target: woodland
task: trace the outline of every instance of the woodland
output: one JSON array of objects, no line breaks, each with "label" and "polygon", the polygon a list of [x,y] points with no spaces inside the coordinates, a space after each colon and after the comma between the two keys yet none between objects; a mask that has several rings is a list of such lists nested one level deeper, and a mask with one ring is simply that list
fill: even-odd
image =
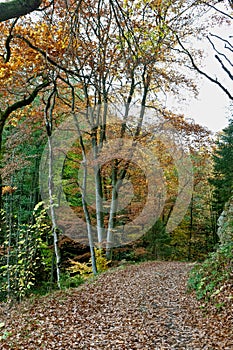
[{"label": "woodland", "polygon": [[[233,48],[231,32],[226,38],[215,34],[215,27],[228,26],[232,29],[233,1],[137,0],[75,0],[7,1],[0,2],[0,257],[0,349],[232,349],[233,345],[233,146],[233,126],[232,107],[229,108],[228,126],[216,134],[166,105],[167,95],[174,95],[181,105],[190,95],[199,96],[198,78],[207,79],[232,101],[232,58]],[[208,72],[202,63],[205,52],[191,43],[205,42],[215,61],[216,67],[220,67],[224,78]]]}]

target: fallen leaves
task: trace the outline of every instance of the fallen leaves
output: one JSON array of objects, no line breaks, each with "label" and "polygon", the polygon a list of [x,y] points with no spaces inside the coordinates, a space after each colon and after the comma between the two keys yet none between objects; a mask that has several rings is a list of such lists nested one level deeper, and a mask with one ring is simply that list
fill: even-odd
[{"label": "fallen leaves", "polygon": [[205,316],[201,310],[194,296],[186,294],[186,282],[190,264],[174,262],[153,262],[131,266],[101,275],[91,283],[87,283],[79,288],[57,293],[37,299],[32,302],[28,301],[5,314],[5,318],[0,313],[0,321],[5,323],[0,332],[8,336],[1,338],[0,349],[28,349],[55,349],[59,350],[80,349],[92,350],[105,349],[118,350],[129,349],[188,349],[192,350],[205,349],[232,349],[233,345],[232,326],[232,318],[228,314],[227,325],[220,314]]}]

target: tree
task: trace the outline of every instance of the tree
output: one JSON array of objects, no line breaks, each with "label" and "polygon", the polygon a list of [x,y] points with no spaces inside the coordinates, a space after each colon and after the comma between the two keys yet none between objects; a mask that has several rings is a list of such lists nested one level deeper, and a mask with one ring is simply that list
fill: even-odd
[{"label": "tree", "polygon": [[[117,105],[122,105],[119,135],[121,140],[127,139],[134,148],[143,130],[146,108],[151,106],[158,116],[162,114],[157,95],[159,91],[171,91],[178,93],[180,84],[193,91],[195,84],[178,71],[185,61],[177,56],[177,38],[175,34],[179,32],[179,37],[184,38],[190,35],[190,28],[201,15],[205,13],[205,6],[199,6],[199,1],[151,2],[145,5],[143,1],[90,1],[85,2],[67,3],[65,9],[59,1],[58,6],[49,8],[37,19],[33,21],[21,19],[9,29],[4,47],[7,52],[6,66],[2,70],[5,75],[13,61],[11,49],[23,48],[32,65],[32,74],[29,78],[30,83],[27,89],[31,88],[31,83],[49,78],[51,89],[56,88],[57,96],[54,111],[61,107],[72,115],[77,127],[76,136],[79,140],[83,157],[83,180],[80,184],[90,246],[96,232],[98,245],[107,244],[107,251],[114,245],[113,236],[118,206],[119,192],[123,185],[132,162],[133,152],[123,155],[128,157],[122,168],[122,154],[116,152],[111,164],[110,189],[110,203],[108,225],[104,227],[103,195],[104,179],[101,175],[101,153],[107,143],[111,141],[109,124],[115,114],[107,108],[111,103],[117,111]],[[96,208],[96,225],[91,224],[87,201],[88,153],[84,136],[89,133],[91,144],[92,163],[94,170],[93,182],[95,189],[94,199]],[[136,101],[139,107],[136,118],[130,117]],[[25,67],[21,79],[27,75],[28,67]],[[46,91],[43,100],[47,102]],[[11,83],[8,78],[8,88]],[[86,108],[80,109],[80,105]]]},{"label": "tree", "polygon": [[229,125],[220,133],[216,142],[215,148],[213,156],[213,177],[209,180],[214,186],[214,207],[219,217],[224,207],[224,204],[229,200],[232,195],[233,187],[233,180],[232,176],[233,170],[233,120],[230,120]]},{"label": "tree", "polygon": [[[225,79],[220,79],[217,77],[212,76],[202,69],[195,61],[195,59],[192,53],[182,42],[181,38],[177,37],[178,42],[184,54],[188,57],[191,64],[191,69],[195,69],[199,74],[203,76],[216,85],[227,95],[230,100],[233,100],[232,90],[227,83],[227,80],[231,82],[233,79],[232,62],[233,46],[231,41],[233,36],[229,36],[228,39],[220,37],[219,35],[211,34],[211,33],[206,37],[212,47],[214,54],[215,59],[221,67],[225,75]],[[232,24],[233,17],[228,12],[224,12],[217,7],[210,3],[205,3],[206,5],[225,16],[225,20]],[[229,1],[231,8],[233,8],[233,2]],[[222,49],[218,49],[219,42],[222,46]]]},{"label": "tree", "polygon": [[[38,284],[37,280],[41,278],[40,274],[44,272],[48,266],[48,259],[46,267],[46,260],[49,256],[49,263],[51,266],[51,255],[47,246],[43,240],[50,228],[45,219],[46,213],[44,209],[41,210],[42,203],[38,203],[33,213],[34,218],[34,222],[29,224],[24,224],[14,225],[12,217],[9,221],[9,213],[4,214],[4,210],[1,210],[1,226],[0,228],[1,236],[4,235],[4,241],[2,247],[4,253],[0,260],[0,266],[1,276],[0,280],[1,284],[0,291],[0,301],[7,299],[21,301],[23,297],[29,294],[34,285]],[[5,225],[5,232],[3,232],[3,222]],[[10,210],[9,206],[6,210]]]},{"label": "tree", "polygon": [[29,13],[35,10],[40,6],[41,2],[41,0],[28,0],[24,1],[16,0],[8,0],[4,1],[0,1],[0,22],[17,17],[19,17]]},{"label": "tree", "polygon": [[[100,1],[96,2],[78,2],[78,4],[67,4],[67,11],[58,6],[54,9],[48,9],[45,17],[39,20],[34,25],[30,24],[30,31],[22,26],[14,29],[11,33],[12,38],[34,50],[40,58],[44,59],[48,67],[56,73],[56,85],[63,84],[63,91],[58,87],[58,99],[63,105],[69,106],[79,130],[76,136],[79,138],[85,165],[87,152],[83,136],[85,132],[89,132],[91,136],[91,151],[93,155],[96,216],[96,227],[98,243],[102,244],[105,240],[103,234],[105,230],[108,245],[107,250],[111,248],[118,202],[118,193],[127,174],[130,162],[126,162],[124,170],[117,157],[112,163],[112,170],[110,179],[111,193],[108,227],[104,228],[103,207],[103,179],[100,172],[99,157],[108,139],[107,127],[108,103],[123,105],[121,128],[118,133],[121,139],[128,138],[127,129],[131,128],[131,141],[134,145],[142,130],[145,108],[159,103],[157,99],[157,92],[162,90],[178,92],[178,85],[185,85],[192,91],[194,87],[193,83],[183,75],[177,72],[176,65],[182,65],[183,61],[176,55],[177,37],[173,34],[179,32],[181,38],[190,35],[189,29],[198,16],[205,13],[205,8],[197,6],[199,2],[188,3],[184,1],[170,2],[152,2],[145,6],[144,2]],[[86,204],[87,200],[85,174],[83,178],[82,193],[83,203],[86,213],[86,221],[90,227],[90,216],[87,211]],[[139,106],[138,119],[132,121],[130,117],[130,109],[136,100]],[[38,40],[39,36],[36,31],[40,26],[47,35],[50,41]],[[80,101],[86,106],[85,112],[80,114]],[[82,129],[82,123],[89,126],[88,130]],[[197,12],[197,17],[193,16],[194,7]],[[86,164],[84,173],[88,170]],[[58,49],[62,50],[62,56]]]},{"label": "tree", "polygon": [[[32,222],[32,213],[35,206],[40,200],[38,177],[40,158],[46,142],[45,133],[40,126],[41,120],[37,114],[34,114],[33,107],[24,109],[25,116],[18,120],[16,119],[16,115],[8,120],[5,126],[3,136],[3,143],[2,166],[1,172],[4,185],[7,184],[17,187],[17,189],[14,194],[13,208],[13,216],[17,216],[17,221],[20,225]],[[30,114],[30,120],[26,117],[29,112]],[[6,189],[3,186],[3,191]]]},{"label": "tree", "polygon": [[[35,52],[23,44],[19,45],[15,41],[13,42],[11,34],[16,25],[16,21],[12,24],[0,23],[1,32],[0,37],[0,48],[1,52],[0,67],[0,75],[1,79],[0,94],[1,98],[0,103],[0,153],[2,159],[2,136],[4,127],[7,121],[14,115],[15,120],[19,120],[25,116],[23,109],[32,104],[40,93],[45,90],[50,84],[50,78],[48,78],[48,72],[45,71],[45,66],[41,64],[41,60],[37,57]],[[3,185],[1,173],[0,175],[0,189]],[[0,208],[1,206],[1,190],[0,192]],[[39,63],[38,67],[34,62]],[[0,168],[2,168],[3,164],[0,164]]]},{"label": "tree", "polygon": [[[154,187],[159,184],[162,188],[162,182],[166,183],[166,196],[160,216],[145,235],[144,240],[154,257],[168,257],[172,250],[175,258],[193,258],[199,253],[199,257],[203,256],[210,248],[213,238],[211,234],[210,195],[210,186],[207,180],[210,168],[211,132],[191,121],[187,121],[181,116],[163,112],[165,118],[169,121],[169,125],[174,125],[174,129],[184,142],[184,148],[190,150],[190,157],[192,161],[193,175],[193,192],[190,204],[184,212],[185,216],[180,227],[173,233],[165,231],[176,210],[176,201],[179,191],[188,191],[190,186],[184,185],[179,188],[180,172],[174,159],[174,155],[168,148],[168,143],[153,132],[153,125],[142,130],[142,134],[136,139],[139,146],[153,150],[153,158],[158,159],[160,167],[163,171],[163,181],[158,174],[159,181],[154,183]],[[127,167],[123,192],[118,192],[118,208],[114,220],[114,224],[117,230],[121,224],[126,226],[139,216],[146,204],[148,195],[148,183],[150,179],[143,167],[139,168],[139,163],[127,164],[126,160],[120,158],[119,152],[119,159],[115,159],[118,168],[117,175]],[[76,143],[67,155],[63,172],[63,177],[66,196],[74,212],[82,218],[80,197],[81,193],[78,180],[78,174],[82,165],[81,149],[80,144]],[[111,184],[112,162],[106,161],[100,170],[103,186],[103,204],[105,209],[109,208],[111,201]],[[131,240],[138,238],[137,229],[143,234],[143,226],[150,222],[150,211],[144,213],[144,220],[141,220],[140,225],[132,227]],[[90,207],[94,197],[94,188],[91,181],[87,186],[89,188],[88,201],[93,226],[96,225],[95,211]],[[107,134],[109,140],[110,134],[118,136],[120,125],[110,125]],[[86,134],[85,141],[86,148],[90,153],[91,147],[91,137]],[[106,229],[109,218],[109,211],[104,210],[104,226]],[[126,134],[130,139],[130,128]],[[112,146],[111,152],[117,154]],[[154,210],[154,219],[157,214]],[[146,167],[150,165],[149,159]],[[169,244],[172,238],[171,247]]]}]

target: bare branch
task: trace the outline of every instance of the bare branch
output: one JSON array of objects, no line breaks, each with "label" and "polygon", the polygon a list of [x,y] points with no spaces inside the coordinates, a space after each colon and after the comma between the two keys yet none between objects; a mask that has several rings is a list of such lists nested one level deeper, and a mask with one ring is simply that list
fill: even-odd
[{"label": "bare branch", "polygon": [[[215,52],[221,56],[224,57],[227,62],[233,67],[233,65],[229,59],[228,59],[226,55],[222,53],[218,50],[217,49],[214,44],[208,36],[207,38],[208,40],[212,46]],[[217,58],[217,54],[215,57]],[[225,41],[227,40],[222,40]]]},{"label": "bare branch", "polygon": [[225,65],[223,63],[221,59],[216,55],[215,56],[215,57],[221,65],[222,69],[226,72],[231,80],[233,80],[233,76],[229,70],[230,69],[227,69]]},{"label": "bare branch", "polygon": [[6,40],[5,44],[5,48],[6,52],[5,55],[0,55],[3,57],[4,61],[4,63],[5,63],[9,62],[11,54],[11,51],[10,44],[13,37],[12,34],[14,28],[18,20],[18,18],[16,18],[13,22],[10,29],[9,34]]},{"label": "bare branch", "polygon": [[204,76],[209,80],[220,87],[228,97],[232,100],[233,100],[233,95],[229,92],[227,88],[220,83],[217,79],[218,78],[213,78],[209,75],[203,71],[198,67],[194,61],[194,60],[191,54],[184,46],[177,35],[176,36],[177,40],[179,44],[183,50],[186,55],[188,56],[193,67],[198,73]]},{"label": "bare branch", "polygon": [[[233,19],[233,17],[227,13],[219,9],[215,6],[205,1],[203,1],[203,4],[208,6],[209,7],[213,9],[219,13],[231,19]],[[218,2],[222,2],[224,0],[221,0]],[[232,1],[228,1],[231,2],[232,4]]]},{"label": "bare branch", "polygon": [[[228,45],[225,45],[225,48],[227,48],[231,51],[233,51],[233,45],[227,40],[223,38],[222,38],[219,36],[215,34],[210,33],[210,36],[215,37],[222,41],[223,42],[224,42]],[[229,36],[229,38],[232,38],[232,36]],[[229,47],[226,46],[229,45]]]}]

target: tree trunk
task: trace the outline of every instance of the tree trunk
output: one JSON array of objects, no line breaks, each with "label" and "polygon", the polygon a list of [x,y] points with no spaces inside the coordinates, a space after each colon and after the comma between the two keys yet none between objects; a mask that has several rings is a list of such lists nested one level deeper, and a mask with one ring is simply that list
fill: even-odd
[{"label": "tree trunk", "polygon": [[54,242],[54,249],[56,260],[56,270],[57,284],[59,289],[61,288],[60,283],[60,263],[61,259],[60,252],[58,244],[58,228],[56,222],[56,218],[54,206],[53,193],[53,185],[54,187],[53,180],[53,168],[52,170],[53,162],[52,141],[52,137],[48,135],[49,155],[49,175],[48,182],[49,200],[49,204],[51,216],[52,224],[52,230]]},{"label": "tree trunk", "polygon": [[[101,171],[98,164],[94,164],[95,182],[95,195],[96,209],[97,229],[98,242],[101,247],[101,244],[103,240],[104,224],[103,215],[103,197],[102,184]],[[98,156],[97,134],[97,130],[95,130],[92,135],[92,146],[93,152],[94,162],[97,162]]]},{"label": "tree trunk", "polygon": [[98,242],[101,246],[103,239],[104,228],[103,211],[103,197],[102,184],[102,180],[100,170],[95,168],[95,188],[96,204],[96,208],[97,228]]},{"label": "tree trunk", "polygon": [[[11,298],[11,271],[10,267],[11,253],[12,235],[12,219],[11,206],[10,204],[8,209],[9,211],[9,216],[8,229],[7,236],[8,234],[7,245],[7,257],[6,261],[7,269],[7,297],[9,301]],[[10,197],[9,199],[8,204],[11,201]],[[9,193],[7,196],[9,197]]]},{"label": "tree trunk", "polygon": [[91,256],[92,270],[94,275],[96,275],[98,271],[97,272],[96,258],[95,254],[93,238],[91,221],[91,217],[90,217],[86,201],[86,186],[87,172],[86,159],[85,155],[83,155],[84,167],[84,172],[82,188],[82,204],[86,221],[87,228],[88,238],[90,249]]},{"label": "tree trunk", "polygon": [[2,165],[2,156],[3,158],[2,149],[2,142],[3,132],[5,121],[4,117],[3,119],[3,114],[1,110],[0,112],[0,211],[3,207],[2,198],[2,187],[3,187],[1,171]]},{"label": "tree trunk", "polygon": [[107,259],[111,259],[112,246],[113,240],[113,231],[115,223],[116,215],[118,204],[118,191],[119,189],[117,185],[117,169],[116,162],[114,159],[113,163],[112,172],[112,195],[111,202],[109,219],[108,226],[107,234],[106,253],[106,257]]},{"label": "tree trunk", "polygon": [[79,126],[79,122],[76,114],[74,112],[73,114],[74,119],[77,129],[80,143],[82,151],[83,163],[84,170],[83,181],[81,186],[82,202],[83,209],[86,221],[87,228],[88,240],[90,248],[92,266],[92,270],[94,275],[96,275],[98,271],[97,270],[96,259],[94,247],[93,235],[92,231],[91,218],[88,209],[86,201],[86,192],[87,172],[87,162],[85,148],[82,136],[80,130]]},{"label": "tree trunk", "polygon": [[188,252],[188,261],[192,260],[191,259],[191,247],[192,241],[191,243],[193,232],[193,196],[192,194],[190,205],[190,220],[189,235]]}]

